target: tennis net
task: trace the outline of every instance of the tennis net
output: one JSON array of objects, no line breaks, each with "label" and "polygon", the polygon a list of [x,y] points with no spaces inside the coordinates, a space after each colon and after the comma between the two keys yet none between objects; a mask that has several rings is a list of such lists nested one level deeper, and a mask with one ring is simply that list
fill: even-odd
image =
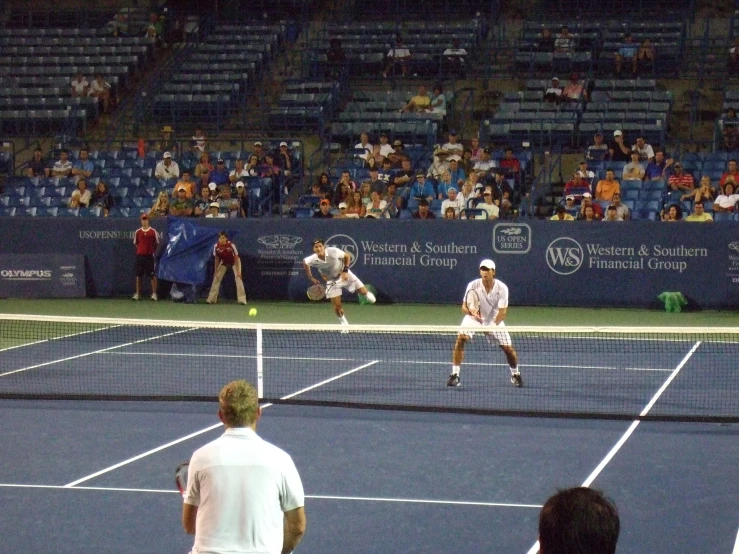
[{"label": "tennis net", "polygon": [[504,353],[479,332],[466,346],[460,387],[447,387],[458,327],[400,326],[351,326],[345,334],[338,325],[289,325],[61,317],[0,314],[0,399],[26,399],[213,401],[226,381],[242,378],[256,384],[263,402],[538,416],[739,422],[739,330],[730,328],[662,328],[506,327],[517,353],[524,386],[518,389],[510,383],[510,369]]}]

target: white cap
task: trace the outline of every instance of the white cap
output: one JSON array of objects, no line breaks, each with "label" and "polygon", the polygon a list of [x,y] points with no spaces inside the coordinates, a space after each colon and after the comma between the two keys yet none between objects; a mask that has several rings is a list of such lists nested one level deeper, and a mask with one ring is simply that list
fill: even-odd
[{"label": "white cap", "polygon": [[236,183],[236,187],[239,188],[244,188],[245,186],[244,182],[243,181],[239,181]]},{"label": "white cap", "polygon": [[480,262],[479,267],[482,268],[495,270],[496,267],[494,261],[493,261],[489,259],[485,259]]},{"label": "white cap", "polygon": [[347,208],[347,204],[345,202],[341,202],[340,204],[339,202],[338,208]]},{"label": "white cap", "polygon": [[590,198],[592,197],[591,193],[587,192],[586,192],[582,194],[583,198]]},{"label": "white cap", "polygon": [[164,158],[170,158],[172,157],[171,153],[167,151],[168,152],[164,152],[163,157]]},{"label": "white cap", "polygon": [[280,147],[284,146],[286,147],[289,145],[285,142],[281,142],[279,145]]},{"label": "white cap", "polygon": [[208,188],[211,190],[216,190],[217,186],[218,185],[214,182],[212,182],[208,184]]},{"label": "white cap", "polygon": [[218,202],[213,202],[208,206],[213,207],[220,208],[220,206]]},{"label": "white cap", "polygon": [[613,134],[615,138],[615,136],[622,136],[623,134],[621,130],[615,130]]},{"label": "white cap", "polygon": [[457,162],[461,161],[461,157],[459,155],[455,154],[448,157],[450,158],[447,158],[451,161],[457,161]]}]

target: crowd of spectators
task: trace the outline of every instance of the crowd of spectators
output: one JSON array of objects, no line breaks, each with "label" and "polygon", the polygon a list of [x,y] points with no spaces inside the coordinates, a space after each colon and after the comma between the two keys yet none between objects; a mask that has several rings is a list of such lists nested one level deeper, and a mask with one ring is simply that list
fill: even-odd
[{"label": "crowd of spectators", "polygon": [[[634,212],[638,212],[639,200],[649,200],[652,206],[647,214],[639,213],[637,217],[667,221],[692,221],[705,222],[712,221],[717,213],[731,214],[737,210],[739,195],[735,193],[739,176],[736,159],[729,160],[725,171],[717,183],[712,182],[710,175],[703,175],[697,185],[692,174],[686,171],[682,163],[661,150],[650,145],[643,136],[637,136],[631,144],[621,130],[616,130],[611,144],[606,144],[601,133],[595,135],[578,169],[564,185],[564,196],[551,220],[622,221],[636,218]],[[632,199],[624,201],[624,195],[633,191]],[[597,169],[602,178],[598,179],[591,167]],[[628,191],[622,191],[622,184],[628,184]],[[621,168],[619,172],[613,167],[617,165]]]},{"label": "crowd of spectators", "polygon": [[[509,218],[516,214],[522,199],[527,195],[522,176],[522,166],[511,147],[506,149],[500,160],[491,159],[491,149],[480,146],[479,138],[475,137],[468,143],[462,143],[456,131],[451,130],[445,143],[435,146],[431,163],[426,159],[415,159],[408,154],[402,141],[396,139],[391,145],[386,134],[380,134],[378,144],[373,144],[368,133],[362,133],[351,154],[355,159],[349,161],[353,168],[344,167],[334,180],[326,173],[320,174],[308,193],[300,199],[301,205],[313,208],[312,216],[318,218],[371,218],[384,219],[400,217],[419,219],[486,219]],[[362,164],[358,173],[366,177],[357,182],[352,179],[352,171],[357,163]],[[408,104],[417,106],[421,103],[415,98]],[[426,93],[422,86],[419,94]]]},{"label": "crowd of spectators", "polygon": [[[148,181],[141,185],[153,202],[146,210],[150,217],[247,217],[250,213],[249,179],[255,177],[259,179],[261,197],[265,180],[272,188],[266,193],[277,197],[289,183],[294,162],[293,155],[286,142],[281,142],[274,152],[266,150],[260,140],[254,143],[253,153],[244,159],[227,160],[221,159],[211,160],[207,147],[207,139],[201,129],[197,128],[190,141],[187,156],[179,152],[181,143],[173,139],[171,125],[162,128],[162,140],[154,144],[154,150],[161,152],[161,159],[156,164]],[[45,185],[53,184],[56,191],[66,191],[64,205],[73,210],[97,208],[101,216],[109,216],[114,208],[122,203],[129,189],[111,187],[102,169],[91,159],[88,147],[82,147],[73,160],[66,148],[58,152],[58,159],[48,162],[40,148],[35,148],[31,160],[21,169],[24,176],[33,179],[46,180]],[[142,157],[148,154],[142,140],[137,154]],[[198,163],[192,168],[187,166],[195,159]]]}]

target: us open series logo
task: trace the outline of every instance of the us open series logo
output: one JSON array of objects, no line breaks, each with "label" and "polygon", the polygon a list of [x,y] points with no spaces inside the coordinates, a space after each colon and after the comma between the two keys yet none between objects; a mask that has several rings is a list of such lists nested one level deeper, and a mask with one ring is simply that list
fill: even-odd
[{"label": "us open series logo", "polygon": [[532,232],[530,226],[524,223],[497,223],[493,229],[493,249],[496,253],[503,254],[526,254],[531,250],[532,242]]}]

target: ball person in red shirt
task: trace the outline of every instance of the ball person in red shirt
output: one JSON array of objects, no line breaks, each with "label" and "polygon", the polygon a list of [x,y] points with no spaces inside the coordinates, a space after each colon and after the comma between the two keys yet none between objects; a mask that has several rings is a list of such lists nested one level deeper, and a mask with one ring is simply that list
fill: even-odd
[{"label": "ball person in red shirt", "polygon": [[157,281],[155,273],[155,256],[159,242],[159,237],[157,231],[150,227],[148,215],[144,213],[141,217],[141,227],[135,233],[133,242],[136,247],[136,259],[135,270],[136,276],[134,300],[140,300],[142,276],[149,276],[151,284],[151,299],[157,302]]},{"label": "ball person in red shirt", "polygon": [[215,269],[213,282],[207,300],[207,304],[213,304],[217,302],[220,289],[220,284],[228,269],[233,267],[237,291],[237,299],[239,304],[247,304],[245,291],[242,279],[241,262],[235,245],[229,241],[225,230],[219,233],[218,241],[214,247]]}]

